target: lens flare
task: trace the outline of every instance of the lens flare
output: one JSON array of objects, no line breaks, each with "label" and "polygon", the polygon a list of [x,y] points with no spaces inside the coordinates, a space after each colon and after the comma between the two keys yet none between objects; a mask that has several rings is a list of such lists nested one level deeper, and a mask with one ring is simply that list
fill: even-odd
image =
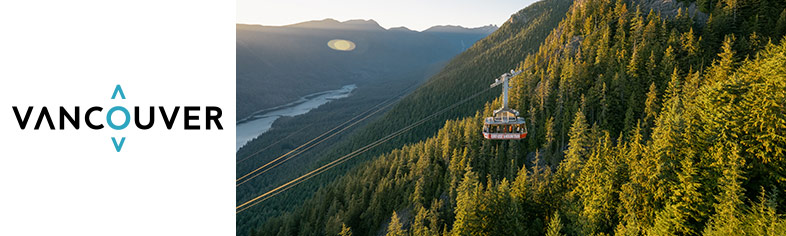
[{"label": "lens flare", "polygon": [[328,42],[327,45],[332,49],[340,51],[350,51],[354,50],[356,46],[354,45],[356,44],[351,41],[342,39],[333,39]]}]

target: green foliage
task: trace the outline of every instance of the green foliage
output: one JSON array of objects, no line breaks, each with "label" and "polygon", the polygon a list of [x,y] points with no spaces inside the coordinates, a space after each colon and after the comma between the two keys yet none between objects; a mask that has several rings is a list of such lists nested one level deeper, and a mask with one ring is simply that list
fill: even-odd
[{"label": "green foliage", "polygon": [[750,209],[745,220],[745,229],[742,230],[752,235],[782,235],[786,234],[786,219],[785,219],[777,213],[776,193],[774,193],[767,195],[765,191],[762,191],[758,201]]},{"label": "green foliage", "polygon": [[341,236],[352,236],[351,228],[346,226],[345,224],[342,224],[342,228],[339,234]]},{"label": "green foliage", "polygon": [[[408,144],[361,165],[337,180],[319,189],[303,207],[270,221],[257,231],[267,234],[324,234],[325,225],[350,225],[356,234],[374,234],[380,232],[392,211],[411,212],[416,216],[400,219],[413,235],[700,235],[735,235],[743,233],[755,235],[780,235],[784,233],[786,202],[776,194],[786,189],[786,67],[786,40],[774,38],[772,30],[750,31],[742,28],[753,20],[748,2],[700,1],[698,6],[710,11],[728,11],[702,22],[679,11],[677,16],[663,16],[626,1],[578,0],[535,52],[524,57],[519,67],[530,68],[514,79],[511,102],[528,119],[529,141],[491,141],[482,139],[479,134],[482,119],[500,104],[499,99],[477,108],[475,115],[455,120],[447,120],[439,131],[425,140]],[[522,39],[515,37],[505,40],[493,37],[474,50],[503,51]],[[767,16],[780,14],[786,6],[765,1],[774,9],[760,10]],[[510,23],[519,28],[503,27],[508,33],[526,27]],[[761,38],[762,46],[750,46],[756,37]],[[474,61],[460,71],[478,68]],[[774,28],[775,20],[759,21]],[[472,91],[458,89],[450,93],[466,94]]]},{"label": "green foliage", "polygon": [[396,212],[394,211],[391,217],[391,221],[388,225],[387,232],[386,236],[405,236],[408,234],[406,230],[403,229],[403,226]]},{"label": "green foliage", "polygon": [[453,235],[476,235],[480,233],[482,228],[482,220],[480,215],[481,203],[479,199],[482,193],[481,187],[479,186],[477,174],[471,171],[467,171],[461,184],[458,190],[459,194],[457,200],[457,204],[455,212],[455,220],[452,232]]},{"label": "green foliage", "polygon": [[559,212],[555,211],[549,222],[547,230],[546,236],[558,236],[565,235],[561,233],[563,227],[560,218]]},{"label": "green foliage", "polygon": [[742,231],[742,224],[743,190],[741,184],[743,178],[741,168],[743,165],[742,160],[739,156],[739,151],[737,146],[733,144],[720,144],[713,148],[714,157],[722,170],[722,175],[719,181],[720,193],[716,197],[717,201],[715,205],[715,215],[711,217],[710,221],[704,231],[704,235],[732,235]]}]

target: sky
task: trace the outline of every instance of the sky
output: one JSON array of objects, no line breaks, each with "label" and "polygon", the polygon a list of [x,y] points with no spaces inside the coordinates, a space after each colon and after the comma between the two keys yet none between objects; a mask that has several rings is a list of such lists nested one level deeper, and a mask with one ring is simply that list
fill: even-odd
[{"label": "sky", "polygon": [[466,27],[478,27],[492,24],[500,26],[514,13],[536,1],[537,0],[488,0],[484,1],[476,0],[388,0],[384,1],[374,0],[282,0],[275,1],[265,0],[237,0],[237,10],[236,23],[275,26],[287,25],[306,21],[330,18],[342,21],[354,19],[373,19],[385,28],[404,26],[410,29],[421,31],[435,25],[460,25]]}]

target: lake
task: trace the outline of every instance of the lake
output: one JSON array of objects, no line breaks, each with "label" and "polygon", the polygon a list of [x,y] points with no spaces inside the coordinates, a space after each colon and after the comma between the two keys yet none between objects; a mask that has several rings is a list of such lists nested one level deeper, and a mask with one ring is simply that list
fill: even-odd
[{"label": "lake", "polygon": [[248,117],[237,122],[236,127],[236,151],[238,150],[248,142],[260,135],[268,131],[276,119],[286,116],[289,117],[305,114],[311,110],[316,108],[333,100],[344,98],[349,96],[353,90],[357,88],[355,84],[350,84],[339,89],[320,92],[307,95],[302,97],[294,102],[279,106],[259,111]]}]

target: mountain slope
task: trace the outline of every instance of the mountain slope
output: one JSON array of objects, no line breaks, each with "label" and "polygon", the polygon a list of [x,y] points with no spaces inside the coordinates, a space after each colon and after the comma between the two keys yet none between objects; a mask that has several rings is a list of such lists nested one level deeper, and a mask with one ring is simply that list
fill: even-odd
[{"label": "mountain slope", "polygon": [[[786,206],[778,193],[786,188],[784,175],[786,140],[783,136],[786,120],[782,109],[786,104],[783,92],[786,88],[786,41],[777,26],[760,31],[742,29],[746,21],[733,20],[723,27],[683,14],[665,17],[629,1],[584,0],[574,3],[569,12],[534,55],[526,56],[522,67],[533,66],[515,79],[511,103],[527,118],[531,136],[525,141],[494,142],[483,140],[478,133],[483,115],[489,115],[498,102],[481,109],[481,114],[443,123],[442,130],[424,141],[405,146],[361,165],[342,178],[322,188],[300,208],[265,223],[255,234],[336,234],[344,230],[363,235],[401,230],[417,235],[512,235],[542,235],[548,232],[587,235],[591,234],[726,235],[742,232],[764,235],[786,233],[786,220],[781,214]],[[714,10],[712,19],[775,17],[785,6],[773,3],[765,6],[775,14],[761,14],[748,8],[723,7]],[[699,35],[721,36],[720,47],[710,48],[715,42]],[[494,50],[504,44],[488,45],[477,43],[475,49]],[[772,41],[777,45],[756,44],[757,40]],[[419,96],[429,97],[417,92],[400,103]],[[466,70],[483,68],[468,63]],[[498,52],[516,49],[508,44]],[[448,91],[472,94],[455,88]],[[427,93],[436,96],[450,96],[442,93]]]},{"label": "mountain slope", "polygon": [[[372,20],[352,20],[340,22],[331,19],[319,20],[278,27],[238,24],[236,28],[237,42],[236,88],[238,119],[242,119],[257,111],[288,103],[308,94],[339,88],[348,84],[378,83],[387,80],[394,80],[398,77],[418,71],[448,60],[467,47],[492,32],[485,30],[467,29],[465,33],[458,34],[451,32],[433,32],[425,33],[410,31],[386,30]],[[335,39],[343,39],[354,43],[353,50],[346,51],[332,50],[327,43]]]},{"label": "mountain slope", "polygon": [[[350,152],[402,127],[429,115],[436,108],[447,106],[488,87],[499,74],[513,68],[529,53],[534,52],[546,36],[564,16],[570,4],[570,0],[550,0],[536,3],[513,15],[509,21],[492,34],[476,43],[470,48],[455,58],[424,85],[402,100],[380,119],[358,130],[327,150],[316,153],[305,153],[258,178],[238,188],[238,202],[243,202]],[[363,159],[389,151],[407,143],[416,142],[432,135],[438,130],[444,120],[453,117],[461,117],[474,114],[478,106],[498,95],[499,90],[494,90],[425,123],[419,127],[374,149],[335,169],[327,172],[269,201],[264,207],[250,209],[247,214],[238,215],[238,233],[243,234],[269,217],[278,215],[283,211],[292,209],[305,199],[313,194],[313,190],[335,179]],[[288,151],[283,149],[281,152],[267,155],[251,165],[238,167],[238,173],[242,175]],[[237,153],[239,157],[251,154],[254,150],[241,150]]]}]

